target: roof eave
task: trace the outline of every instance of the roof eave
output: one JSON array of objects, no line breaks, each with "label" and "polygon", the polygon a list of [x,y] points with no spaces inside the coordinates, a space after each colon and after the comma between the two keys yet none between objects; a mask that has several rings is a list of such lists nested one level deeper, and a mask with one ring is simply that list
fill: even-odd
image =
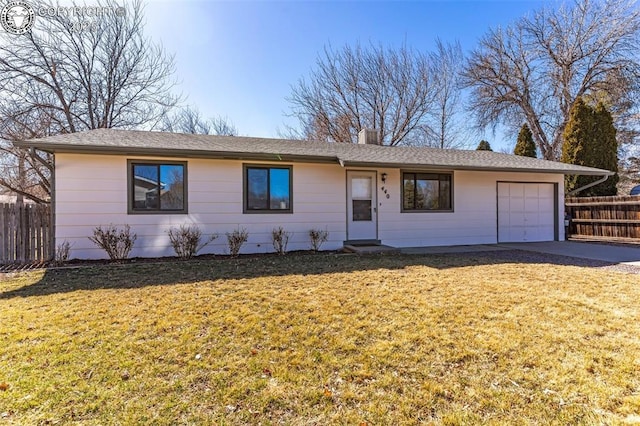
[{"label": "roof eave", "polygon": [[124,155],[137,155],[142,156],[165,157],[195,158],[264,161],[304,162],[321,163],[337,163],[339,159],[335,156],[304,155],[281,153],[240,152],[224,151],[209,151],[184,149],[136,147],[127,147],[84,145],[86,146],[44,143],[34,140],[32,141],[18,141],[14,143],[17,147],[28,148],[35,148],[44,151],[54,153],[79,154]]},{"label": "roof eave", "polygon": [[454,170],[469,171],[504,172],[533,173],[544,173],[570,175],[608,176],[615,174],[609,171],[593,169],[570,169],[566,170],[554,169],[530,168],[513,168],[503,167],[481,166],[454,165],[432,164],[393,163],[387,162],[376,163],[371,162],[344,161],[344,166],[359,167],[401,168],[416,170],[437,170],[450,171]]},{"label": "roof eave", "polygon": [[463,170],[476,171],[545,173],[571,175],[610,176],[615,173],[607,171],[587,168],[562,170],[558,169],[501,167],[469,165],[407,163],[391,162],[381,162],[345,160],[333,155],[311,155],[276,153],[217,151],[194,150],[179,148],[124,147],[118,146],[74,145],[59,143],[49,143],[43,140],[35,140],[17,141],[13,145],[24,148],[34,148],[53,153],[119,155],[135,155],[151,157],[166,157],[201,158],[258,161],[302,162],[313,163],[338,163],[344,167],[399,168],[433,170]]}]

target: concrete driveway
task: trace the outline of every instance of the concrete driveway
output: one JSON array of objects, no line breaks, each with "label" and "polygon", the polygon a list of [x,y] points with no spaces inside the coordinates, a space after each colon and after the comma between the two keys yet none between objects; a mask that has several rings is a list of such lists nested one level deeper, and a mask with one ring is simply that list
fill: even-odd
[{"label": "concrete driveway", "polygon": [[561,242],[543,242],[521,243],[504,243],[498,244],[499,247],[566,256],[589,259],[615,264],[622,264],[634,266],[640,266],[640,246],[623,246],[571,241],[563,241]]},{"label": "concrete driveway", "polygon": [[561,242],[504,243],[481,245],[401,248],[400,252],[408,254],[430,254],[463,253],[503,250],[520,250],[548,254],[595,260],[612,264],[622,264],[640,267],[640,246],[623,246],[571,241]]}]

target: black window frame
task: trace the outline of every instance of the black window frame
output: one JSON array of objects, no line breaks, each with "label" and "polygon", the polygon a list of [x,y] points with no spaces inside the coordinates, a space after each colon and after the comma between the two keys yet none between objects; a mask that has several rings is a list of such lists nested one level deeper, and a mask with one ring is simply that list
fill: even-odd
[{"label": "black window frame", "polygon": [[[136,215],[155,214],[188,214],[188,165],[186,161],[181,161],[134,159],[127,159],[127,188],[128,210],[128,214]],[[157,209],[143,209],[135,208],[135,190],[133,186],[135,181],[134,176],[134,166],[155,166],[160,167],[164,165],[169,166],[174,166],[178,165],[183,167],[183,209],[161,209],[161,202]],[[158,176],[160,176],[160,171],[158,168]]]},{"label": "black window frame", "polygon": [[[454,173],[452,172],[435,171],[427,170],[402,170],[400,182],[401,190],[401,197],[400,201],[401,205],[401,213],[449,213],[454,211]],[[446,208],[431,209],[405,208],[405,176],[414,174],[414,186],[418,175],[438,175],[438,180],[439,184],[438,189],[440,191],[442,179],[440,178],[443,176],[448,176],[449,188],[449,206]]]},{"label": "black window frame", "polygon": [[[254,164],[243,164],[243,213],[248,214],[289,214],[293,213],[293,166],[291,165]],[[289,204],[287,209],[273,209],[269,207],[262,209],[248,209],[249,203],[248,197],[249,193],[248,188],[249,183],[248,174],[251,169],[267,170],[267,207],[271,204],[270,200],[271,196],[270,185],[270,170],[274,169],[289,170]]]}]

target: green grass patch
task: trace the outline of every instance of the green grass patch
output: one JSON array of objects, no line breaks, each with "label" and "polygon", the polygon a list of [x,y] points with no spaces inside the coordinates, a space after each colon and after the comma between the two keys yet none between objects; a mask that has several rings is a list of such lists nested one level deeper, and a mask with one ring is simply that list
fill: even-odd
[{"label": "green grass patch", "polygon": [[59,423],[98,424],[371,424],[625,424],[640,419],[640,276],[573,266],[513,262],[480,255],[409,256],[307,255],[299,255],[97,266],[50,270],[5,276],[0,283],[0,423],[31,424]]}]

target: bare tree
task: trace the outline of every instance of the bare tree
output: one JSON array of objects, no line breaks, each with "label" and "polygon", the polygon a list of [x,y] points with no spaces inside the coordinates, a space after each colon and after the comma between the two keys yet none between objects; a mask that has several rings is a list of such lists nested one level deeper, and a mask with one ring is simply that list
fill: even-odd
[{"label": "bare tree", "polygon": [[226,117],[216,116],[218,117],[211,118],[209,121],[212,130],[211,134],[219,135],[232,136],[238,136],[238,131],[235,125]]},{"label": "bare tree", "polygon": [[187,133],[206,135],[238,136],[238,130],[234,124],[226,117],[220,116],[208,119],[204,118],[198,109],[190,106],[179,108],[164,116],[160,124],[160,130],[164,132]]},{"label": "bare tree", "polygon": [[514,131],[525,122],[529,125],[537,145],[544,159],[559,159],[562,143],[562,134],[567,123],[571,106],[578,97],[588,95],[609,94],[611,109],[621,116],[623,111],[630,111],[640,66],[637,53],[638,39],[640,32],[640,10],[629,0],[576,0],[557,9],[542,8],[529,17],[522,18],[509,27],[490,30],[480,41],[480,46],[471,53],[464,72],[464,85],[472,89],[470,96],[470,109],[475,115],[480,126],[504,124]]},{"label": "bare tree", "polygon": [[289,101],[292,106],[292,115],[299,119],[302,132],[306,138],[311,139],[350,143],[356,141],[358,132],[365,127],[379,129],[382,144],[391,145],[418,143],[421,127],[427,125],[427,116],[433,104],[435,95],[430,77],[428,56],[405,47],[394,49],[371,45],[365,49],[358,45],[354,48],[347,46],[336,52],[329,47],[324,49],[324,54],[318,57],[316,65],[308,80],[301,79],[293,88]]},{"label": "bare tree", "polygon": [[162,119],[159,128],[161,131],[178,133],[199,134],[211,134],[211,126],[207,119],[203,119],[199,111],[195,108],[189,106],[185,106],[165,115]]},{"label": "bare tree", "polygon": [[461,82],[461,74],[464,64],[464,56],[459,42],[451,43],[444,43],[441,39],[436,39],[436,50],[429,55],[430,59],[431,73],[435,96],[433,107],[429,114],[429,126],[425,127],[426,138],[431,146],[442,148],[461,148],[469,145],[470,135],[470,127],[462,121]]},{"label": "bare tree", "polygon": [[[114,0],[96,0],[93,6],[107,12],[94,17],[80,16],[73,13],[54,13],[36,17],[33,31],[17,36],[0,33],[0,137],[4,142],[1,162],[0,183],[17,192],[29,184],[23,181],[19,186],[10,176],[19,165],[17,159],[25,157],[11,146],[11,141],[60,133],[69,133],[98,128],[149,128],[179,101],[172,93],[175,82],[172,78],[174,71],[173,58],[144,36],[143,5],[137,0],[120,7]],[[40,176],[42,189],[49,190],[47,181],[52,163],[46,154],[30,151],[27,156],[36,163],[45,168],[44,172],[30,171]],[[37,1],[29,3],[35,8],[48,7],[55,11],[57,4]],[[25,195],[40,201],[45,201],[30,190]]]},{"label": "bare tree", "polygon": [[228,118],[219,116],[209,119],[203,118],[199,110],[195,107],[188,106],[179,108],[164,116],[159,127],[161,131],[194,134],[206,134],[232,136],[237,136],[238,132],[236,127]]},{"label": "bare tree", "polygon": [[640,183],[640,146],[628,144],[624,146],[619,152],[620,157],[619,166],[619,175],[620,179],[618,185],[618,194],[624,195],[629,193],[632,188]]},{"label": "bare tree", "polygon": [[17,194],[17,202],[22,203],[23,199],[27,198],[39,203],[48,203],[51,190],[51,183],[50,178],[52,166],[52,155],[41,151],[21,149],[13,146],[12,141],[44,136],[48,135],[48,120],[42,117],[38,110],[33,110],[27,120],[31,127],[22,126],[22,120],[16,120],[10,116],[0,117],[0,185],[5,187]]}]

